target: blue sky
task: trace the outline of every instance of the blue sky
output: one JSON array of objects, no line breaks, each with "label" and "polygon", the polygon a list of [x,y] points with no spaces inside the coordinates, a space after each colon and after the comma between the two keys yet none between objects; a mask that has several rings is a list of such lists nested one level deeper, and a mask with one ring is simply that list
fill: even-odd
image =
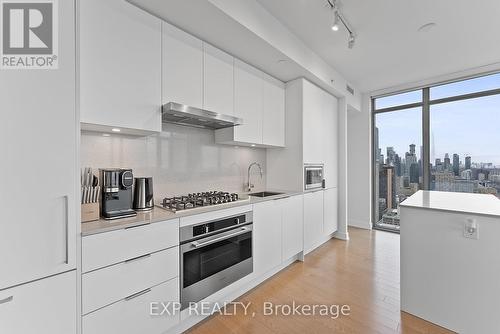
[{"label": "blue sky", "polygon": [[[473,162],[490,162],[500,166],[500,95],[486,97],[435,105],[431,106],[431,162],[436,158],[444,158],[445,153],[449,153],[450,159],[454,153],[460,154],[460,159],[463,163],[465,155],[470,155]],[[387,146],[393,146],[398,154],[402,156],[409,150],[408,145],[412,143],[417,144],[417,155],[420,156],[421,134],[421,112],[420,108],[404,110],[376,115],[376,125],[379,129],[379,137],[380,147],[385,155]],[[431,99],[435,99],[492,89],[500,88],[500,74],[488,76],[431,88]],[[379,99],[377,104],[378,108],[394,105],[416,102],[421,99],[421,92],[417,91]]]}]

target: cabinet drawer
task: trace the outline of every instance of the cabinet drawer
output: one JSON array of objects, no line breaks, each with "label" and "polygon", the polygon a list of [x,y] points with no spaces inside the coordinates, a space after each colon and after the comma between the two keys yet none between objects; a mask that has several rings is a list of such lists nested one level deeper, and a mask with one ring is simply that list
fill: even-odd
[{"label": "cabinet drawer", "polygon": [[130,260],[108,267],[90,272],[82,275],[82,302],[83,314],[86,314],[97,309],[110,304],[135,293],[159,284],[175,277],[179,276],[179,247],[174,247],[169,249]]},{"label": "cabinet drawer", "polygon": [[139,333],[158,334],[162,333],[179,322],[179,314],[173,315],[150,315],[150,303],[155,302],[179,302],[179,282],[178,277],[159,285],[131,299],[123,299],[116,303],[84,316],[82,322],[83,334],[135,334]]},{"label": "cabinet drawer", "polygon": [[144,225],[133,227],[115,231],[86,236],[82,238],[82,272],[86,272],[117,263],[125,261],[129,259],[148,254],[174,246],[178,246],[179,242],[179,221],[176,219],[163,222]]}]

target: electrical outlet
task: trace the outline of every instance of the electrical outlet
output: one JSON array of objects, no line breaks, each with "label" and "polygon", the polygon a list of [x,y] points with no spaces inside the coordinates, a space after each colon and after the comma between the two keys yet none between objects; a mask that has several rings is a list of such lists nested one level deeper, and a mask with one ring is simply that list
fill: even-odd
[{"label": "electrical outlet", "polygon": [[463,234],[465,238],[473,239],[477,240],[478,238],[478,224],[477,224],[475,219],[466,219],[466,221],[464,224]]}]

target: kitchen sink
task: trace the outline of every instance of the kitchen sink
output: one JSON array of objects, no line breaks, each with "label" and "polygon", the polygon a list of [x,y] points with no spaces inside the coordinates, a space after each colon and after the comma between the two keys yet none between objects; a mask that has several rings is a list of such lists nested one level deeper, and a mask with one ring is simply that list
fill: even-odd
[{"label": "kitchen sink", "polygon": [[263,192],[250,193],[249,196],[260,197],[265,197],[279,195],[283,194],[284,193],[276,192],[263,191]]}]

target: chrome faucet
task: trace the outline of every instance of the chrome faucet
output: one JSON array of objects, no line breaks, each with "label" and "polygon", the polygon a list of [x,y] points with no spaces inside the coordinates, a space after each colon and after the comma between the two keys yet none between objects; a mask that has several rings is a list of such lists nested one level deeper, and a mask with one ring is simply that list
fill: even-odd
[{"label": "chrome faucet", "polygon": [[248,168],[248,179],[247,177],[248,182],[247,186],[248,186],[247,190],[250,192],[254,186],[250,181],[250,173],[251,169],[254,165],[258,166],[260,174],[261,180],[263,176],[263,173],[262,168],[260,164],[256,162],[254,162],[250,164]]}]

